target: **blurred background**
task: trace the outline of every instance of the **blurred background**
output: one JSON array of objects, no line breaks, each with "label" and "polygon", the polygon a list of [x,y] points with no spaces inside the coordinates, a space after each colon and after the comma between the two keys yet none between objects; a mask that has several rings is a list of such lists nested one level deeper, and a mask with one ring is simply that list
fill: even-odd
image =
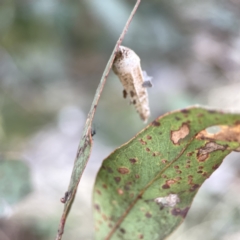
[{"label": "blurred background", "polygon": [[[63,206],[60,200],[68,186],[74,160],[82,129],[94,95],[105,66],[135,2],[134,0],[67,0],[0,0],[0,166],[0,240],[48,240],[55,238]],[[205,0],[191,1],[187,0],[159,1],[142,1],[122,45],[130,47],[140,56],[143,68],[153,79],[154,88],[149,89],[151,121],[166,112],[196,104],[208,105],[217,108],[240,111],[240,2],[236,0]],[[80,240],[91,240],[93,235],[91,201],[91,194],[95,177],[103,159],[117,147],[126,142],[142,129],[144,125],[135,111],[122,96],[122,87],[117,77],[111,71],[100,100],[94,120],[95,135],[92,155],[80,184],[78,193],[67,223],[63,239]],[[171,236],[170,240],[200,240],[204,236],[204,240],[240,240],[240,154],[230,154],[223,164],[203,186],[195,199],[184,224]]]}]

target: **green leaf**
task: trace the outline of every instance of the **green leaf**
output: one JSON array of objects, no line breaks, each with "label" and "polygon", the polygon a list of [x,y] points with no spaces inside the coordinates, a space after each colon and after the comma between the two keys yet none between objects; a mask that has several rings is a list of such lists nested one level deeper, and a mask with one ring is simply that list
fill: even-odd
[{"label": "green leaf", "polygon": [[194,107],[161,116],[153,122],[135,137],[115,151],[105,159],[97,176],[94,191],[94,202],[95,234],[96,239],[103,240],[112,239],[116,240],[143,239],[164,239],[183,221],[200,186],[219,166],[226,155],[239,148],[240,144],[234,133],[238,127],[229,135],[225,133],[230,129],[225,127],[224,134],[209,134],[205,132],[199,132],[213,125],[237,126],[240,122],[240,114],[233,114]]},{"label": "green leaf", "polygon": [[25,163],[19,160],[0,160],[0,216],[5,213],[4,212],[4,208],[10,205],[12,205],[18,202],[29,193],[30,193],[31,189],[30,176],[29,168],[27,167]]}]

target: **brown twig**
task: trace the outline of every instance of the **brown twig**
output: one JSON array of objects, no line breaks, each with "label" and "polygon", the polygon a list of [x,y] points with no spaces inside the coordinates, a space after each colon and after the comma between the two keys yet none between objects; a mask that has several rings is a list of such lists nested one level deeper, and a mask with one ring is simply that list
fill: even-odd
[{"label": "brown twig", "polygon": [[137,1],[121,34],[117,42],[108,62],[102,76],[92,103],[86,122],[78,149],[74,165],[68,190],[65,195],[61,200],[64,204],[65,202],[63,213],[60,222],[57,237],[56,235],[56,240],[61,240],[64,230],[65,223],[76,193],[78,185],[89,158],[92,146],[92,142],[91,129],[92,122],[96,109],[100,96],[113,63],[115,57],[119,47],[123,40],[124,36],[125,36],[131,21],[141,1],[142,0],[137,0]]}]

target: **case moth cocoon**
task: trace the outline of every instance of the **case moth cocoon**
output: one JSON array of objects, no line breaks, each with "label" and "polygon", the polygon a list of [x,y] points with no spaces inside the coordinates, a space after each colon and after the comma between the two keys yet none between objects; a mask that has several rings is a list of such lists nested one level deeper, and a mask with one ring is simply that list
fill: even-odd
[{"label": "case moth cocoon", "polygon": [[123,93],[123,97],[126,98],[128,97],[130,99],[130,103],[134,105],[142,120],[146,123],[150,115],[148,95],[146,87],[150,87],[149,76],[146,82],[144,80],[144,74],[148,76],[142,71],[140,63],[140,59],[136,53],[132,50],[124,46],[120,46],[115,58],[113,65],[113,69],[114,73],[118,76],[124,88]]}]

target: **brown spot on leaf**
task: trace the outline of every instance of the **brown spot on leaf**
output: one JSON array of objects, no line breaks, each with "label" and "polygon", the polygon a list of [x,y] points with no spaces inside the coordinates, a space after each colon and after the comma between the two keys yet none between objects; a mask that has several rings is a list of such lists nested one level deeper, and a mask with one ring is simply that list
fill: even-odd
[{"label": "brown spot on leaf", "polygon": [[196,138],[201,139],[213,140],[216,141],[216,140],[225,141],[232,142],[230,141],[240,142],[240,124],[238,123],[237,122],[235,126],[219,126],[217,127],[221,130],[216,133],[209,133],[208,131],[204,130],[197,134]]},{"label": "brown spot on leaf", "polygon": [[128,168],[124,167],[119,167],[118,170],[119,173],[122,174],[128,174],[130,172]]},{"label": "brown spot on leaf", "polygon": [[146,151],[149,152],[151,151],[150,148],[146,148]]},{"label": "brown spot on leaf", "polygon": [[99,212],[100,212],[100,206],[98,204],[94,204],[94,208]]},{"label": "brown spot on leaf", "polygon": [[176,116],[175,119],[178,121],[182,119]]},{"label": "brown spot on leaf", "polygon": [[204,172],[202,170],[198,170],[200,171],[197,171],[197,173],[201,173],[200,174]]},{"label": "brown spot on leaf", "polygon": [[185,138],[189,133],[190,131],[189,132],[189,127],[187,123],[183,123],[181,127],[177,130],[175,131],[171,131],[171,138],[172,142],[176,145],[177,144],[179,144],[180,140]]},{"label": "brown spot on leaf", "polygon": [[163,189],[167,189],[171,187],[170,186],[178,182],[176,181],[178,180],[172,179],[168,179],[170,180],[166,180],[165,184],[163,185],[162,186]]},{"label": "brown spot on leaf", "polygon": [[208,152],[207,154],[203,154],[199,155],[201,154],[197,155],[197,158],[200,163],[201,162],[205,162],[206,158],[207,160],[209,156]]},{"label": "brown spot on leaf", "polygon": [[130,158],[129,161],[133,164],[135,164],[137,161],[137,159],[135,158]]},{"label": "brown spot on leaf", "polygon": [[133,100],[132,104],[133,102],[134,106],[136,104],[136,100]]},{"label": "brown spot on leaf", "polygon": [[165,159],[161,160],[162,163],[166,164],[168,161]]},{"label": "brown spot on leaf", "polygon": [[188,114],[189,112],[190,111],[186,109],[182,109],[181,112],[185,114]]},{"label": "brown spot on leaf", "polygon": [[220,145],[214,142],[209,142],[202,148],[200,148],[198,152],[200,153],[198,154],[203,154],[208,153],[219,150],[225,150],[226,148],[226,146]]},{"label": "brown spot on leaf", "polygon": [[202,176],[206,178],[210,177],[209,176],[207,172],[203,172]]},{"label": "brown spot on leaf", "polygon": [[144,239],[144,235],[142,234],[140,234],[138,238],[140,239]]},{"label": "brown spot on leaf", "polygon": [[191,152],[187,153],[187,156],[190,157],[192,156],[194,152]]},{"label": "brown spot on leaf", "polygon": [[125,192],[121,189],[119,189],[117,190],[119,195],[123,195],[124,193]]},{"label": "brown spot on leaf", "polygon": [[100,195],[101,195],[101,191],[98,189],[96,189],[96,192]]},{"label": "brown spot on leaf", "polygon": [[146,145],[148,143],[142,139],[139,139],[139,141],[142,145]]},{"label": "brown spot on leaf", "polygon": [[180,170],[176,170],[176,173],[181,174],[183,172]]},{"label": "brown spot on leaf", "polygon": [[188,212],[189,208],[189,207],[184,208],[186,209],[175,208],[171,211],[172,215],[176,216],[180,216],[184,218],[185,218]]},{"label": "brown spot on leaf", "polygon": [[154,121],[153,120],[152,125],[157,127],[161,125],[160,124],[158,121]]},{"label": "brown spot on leaf", "polygon": [[160,154],[162,153],[155,151],[157,152],[153,152],[158,156],[162,155]]},{"label": "brown spot on leaf", "polygon": [[167,184],[165,184],[161,187],[164,189],[169,189],[171,187]]},{"label": "brown spot on leaf", "polygon": [[192,184],[193,180],[193,176],[191,175],[189,175],[188,178],[188,184]]},{"label": "brown spot on leaf", "polygon": [[125,229],[121,228],[119,229],[121,233],[125,234],[126,233]]},{"label": "brown spot on leaf", "polygon": [[198,184],[193,184],[189,190],[192,192],[199,188],[201,186]]},{"label": "brown spot on leaf", "polygon": [[216,170],[220,165],[219,164],[215,164],[212,168],[214,170]]},{"label": "brown spot on leaf", "polygon": [[170,179],[166,181],[166,184],[171,185],[176,183],[177,181],[174,179]]},{"label": "brown spot on leaf", "polygon": [[105,184],[101,185],[103,186],[103,188],[107,189],[107,185]]},{"label": "brown spot on leaf", "polygon": [[147,139],[150,140],[153,138],[149,135],[147,135]]},{"label": "brown spot on leaf", "polygon": [[197,158],[199,162],[203,162],[209,157],[209,153],[219,150],[224,150],[228,147],[226,146],[220,145],[214,142],[210,142],[206,143],[204,147],[198,149],[197,156]]},{"label": "brown spot on leaf", "polygon": [[185,167],[186,168],[190,168],[191,167],[188,163]]},{"label": "brown spot on leaf", "polygon": [[175,169],[179,169],[179,166],[175,165],[174,167]]},{"label": "brown spot on leaf", "polygon": [[144,215],[148,218],[151,218],[152,216],[152,214],[148,212]]},{"label": "brown spot on leaf", "polygon": [[137,174],[136,173],[135,178],[139,179],[137,178],[139,178],[141,177]]},{"label": "brown spot on leaf", "polygon": [[121,177],[114,177],[115,182],[118,183],[121,181]]}]

